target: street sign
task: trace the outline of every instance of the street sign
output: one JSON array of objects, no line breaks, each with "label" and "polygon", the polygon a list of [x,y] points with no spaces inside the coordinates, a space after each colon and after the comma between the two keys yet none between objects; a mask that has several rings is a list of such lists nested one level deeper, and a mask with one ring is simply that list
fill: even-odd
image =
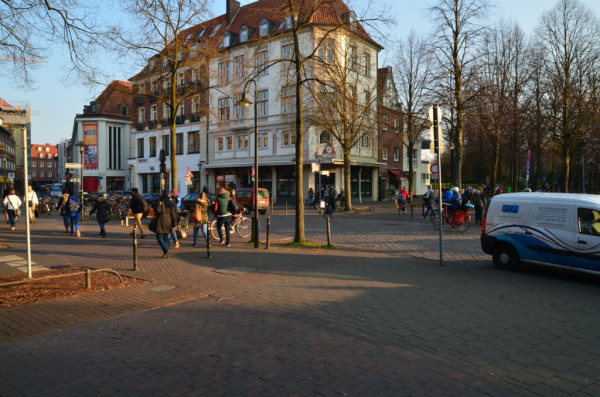
[{"label": "street sign", "polygon": [[438,174],[432,174],[431,176],[430,174],[430,179],[433,180],[437,180],[438,178]]},{"label": "street sign", "polygon": [[8,174],[8,178],[10,179],[14,179],[15,177],[15,173],[13,172],[9,172]]},{"label": "street sign", "polygon": [[193,183],[191,179],[192,178],[187,178],[186,176],[185,180],[186,178],[185,184],[188,185],[193,185]]},{"label": "street sign", "polygon": [[438,174],[439,172],[439,168],[438,164],[431,164],[430,167],[430,172],[433,174]]},{"label": "street sign", "polygon": [[81,164],[77,163],[66,163],[65,166],[65,168],[81,168],[82,166]]},{"label": "street sign", "polygon": [[324,156],[325,155],[329,155],[334,154],[336,153],[331,143],[332,142],[328,142],[323,151]]},{"label": "street sign", "polygon": [[184,176],[186,178],[191,178],[193,177],[193,173],[191,172],[189,168],[187,168],[187,170]]}]

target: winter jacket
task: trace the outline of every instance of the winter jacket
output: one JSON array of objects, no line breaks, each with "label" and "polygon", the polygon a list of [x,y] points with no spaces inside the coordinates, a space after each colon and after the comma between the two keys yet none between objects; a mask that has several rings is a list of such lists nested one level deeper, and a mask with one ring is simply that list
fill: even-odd
[{"label": "winter jacket", "polygon": [[68,201],[69,195],[67,194],[63,194],[59,200],[57,204],[55,209],[60,211],[66,203]]},{"label": "winter jacket", "polygon": [[144,200],[142,196],[138,193],[136,193],[132,195],[130,204],[130,208],[133,214],[143,213],[144,211]]},{"label": "winter jacket", "polygon": [[[64,206],[68,215],[73,216],[78,216],[82,209],[81,201],[75,195],[71,195],[67,200]],[[74,212],[71,212],[71,209],[69,204],[72,199],[73,199],[77,202],[79,206],[78,211]]]},{"label": "winter jacket", "polygon": [[165,234],[170,233],[171,229],[175,228],[178,222],[178,213],[175,204],[169,200],[165,200],[161,199],[155,207],[155,214],[154,216],[157,220],[156,226],[157,224],[156,234]]},{"label": "winter jacket", "polygon": [[202,218],[200,223],[203,224],[208,223],[209,219],[208,218],[208,208],[210,204],[210,200],[207,199],[206,201],[200,200],[202,199],[197,199],[196,202],[196,206],[197,204],[200,208],[202,214]]},{"label": "winter jacket", "polygon": [[96,212],[96,218],[97,222],[101,223],[105,223],[109,221],[111,216],[111,210],[110,206],[107,202],[103,197],[99,197],[95,202],[90,212],[90,217]]},{"label": "winter jacket", "polygon": [[230,200],[230,196],[228,192],[223,192],[218,195],[216,200],[217,202],[218,207],[216,212],[216,216],[219,217],[231,216],[231,212],[228,209],[229,202]]}]

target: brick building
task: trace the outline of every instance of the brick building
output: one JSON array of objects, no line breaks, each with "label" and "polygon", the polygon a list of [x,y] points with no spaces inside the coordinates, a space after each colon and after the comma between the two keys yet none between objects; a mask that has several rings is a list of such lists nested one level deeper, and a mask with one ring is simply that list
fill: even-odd
[{"label": "brick building", "polygon": [[31,144],[30,155],[31,166],[29,173],[31,176],[31,183],[34,189],[37,190],[38,186],[41,185],[51,184],[60,181],[60,176],[58,173],[58,146],[47,143],[45,144]]}]

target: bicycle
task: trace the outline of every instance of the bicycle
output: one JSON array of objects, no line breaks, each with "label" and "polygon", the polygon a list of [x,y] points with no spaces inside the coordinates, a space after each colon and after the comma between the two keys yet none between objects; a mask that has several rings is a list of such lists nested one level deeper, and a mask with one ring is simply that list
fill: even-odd
[{"label": "bicycle", "polygon": [[[445,204],[443,208],[441,216],[442,220],[442,226],[445,224],[449,224],[451,230],[458,232],[465,232],[469,228],[471,220],[469,213],[469,208],[470,204],[467,204],[467,209],[465,210],[460,209],[455,211],[453,215],[449,219],[448,215],[449,215]],[[440,217],[436,215],[432,221],[433,225],[436,229],[440,227]]]},{"label": "bicycle", "polygon": [[[243,238],[246,238],[250,236],[252,232],[252,224],[250,219],[240,214],[235,221],[232,222],[230,226],[230,234],[237,232],[238,235]],[[220,239],[218,234],[216,225],[218,220],[215,218],[210,224],[210,233],[215,241]],[[221,228],[222,235],[225,236],[224,224]]]},{"label": "bicycle", "polygon": [[332,216],[335,210],[335,205],[336,207],[335,201],[326,200],[325,209],[323,215],[323,217],[329,216],[330,217]]}]

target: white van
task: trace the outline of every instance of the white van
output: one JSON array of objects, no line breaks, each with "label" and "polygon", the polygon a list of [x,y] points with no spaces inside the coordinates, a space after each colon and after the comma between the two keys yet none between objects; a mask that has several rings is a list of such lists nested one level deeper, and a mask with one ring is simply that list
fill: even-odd
[{"label": "white van", "polygon": [[600,196],[594,195],[559,193],[508,193],[493,197],[487,209],[482,228],[481,245],[484,252],[492,255],[495,266],[499,268],[515,270],[519,268],[521,261],[576,269],[588,272],[600,273]]}]

